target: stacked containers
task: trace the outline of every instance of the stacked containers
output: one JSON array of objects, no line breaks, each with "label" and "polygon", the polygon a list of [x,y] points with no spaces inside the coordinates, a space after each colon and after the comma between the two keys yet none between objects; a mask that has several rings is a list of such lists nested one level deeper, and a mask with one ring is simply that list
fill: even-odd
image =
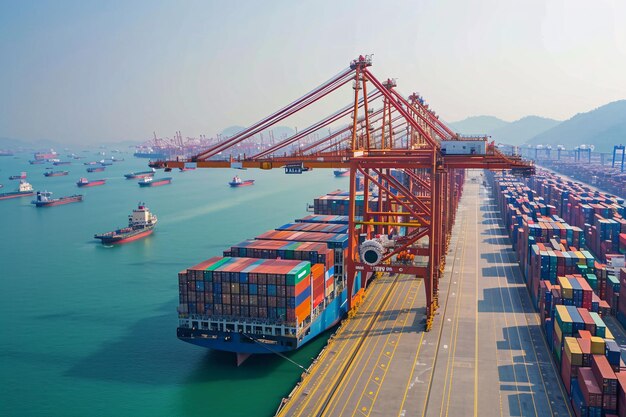
[{"label": "stacked containers", "polygon": [[[507,205],[500,205],[511,227],[507,227],[510,233],[516,233],[516,248],[529,290],[534,293],[547,336],[560,369],[564,384],[568,389],[576,415],[595,416],[611,415],[618,412],[626,417],[626,393],[619,384],[618,391],[609,387],[617,387],[615,373],[612,380],[610,372],[616,371],[621,380],[620,366],[625,367],[619,356],[620,350],[601,317],[609,312],[607,300],[620,306],[618,292],[623,286],[617,287],[603,264],[598,263],[588,251],[580,250],[580,238],[575,246],[569,241],[570,235],[563,236],[552,224],[546,221],[535,223],[539,213],[546,214],[547,206],[536,204],[533,209],[520,211],[513,202],[524,201],[531,206],[533,198],[528,190],[524,198],[517,197],[507,186]],[[592,219],[595,214],[609,215],[605,206],[589,205],[590,215],[585,215]],[[556,189],[546,186],[541,188],[541,194],[547,196]],[[623,406],[618,408],[616,392],[621,395]],[[621,306],[623,313],[617,315],[626,318],[626,306]],[[606,300],[602,299],[592,292],[595,288]],[[576,199],[576,195],[568,194],[567,200]],[[511,208],[517,209],[517,214],[509,215]],[[561,206],[571,209],[568,203]],[[622,270],[618,274],[622,282]],[[515,186],[520,191],[525,187]],[[623,272],[626,282],[626,268]]]},{"label": "stacked containers", "polygon": [[[181,291],[181,300],[184,296],[189,300],[187,306],[188,314],[192,315],[264,319],[291,324],[302,323],[310,316],[312,299],[311,282],[311,264],[307,261],[220,257],[215,257],[188,269],[185,274],[181,273],[180,277],[185,283],[186,291]],[[321,270],[323,275],[324,265],[318,264],[316,274]],[[179,310],[185,309],[181,303]]]}]

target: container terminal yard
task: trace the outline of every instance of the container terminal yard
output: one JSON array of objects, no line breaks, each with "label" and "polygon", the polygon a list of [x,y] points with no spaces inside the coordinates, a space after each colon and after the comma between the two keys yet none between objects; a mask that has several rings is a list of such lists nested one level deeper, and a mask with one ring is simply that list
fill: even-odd
[{"label": "container terminal yard", "polygon": [[[178,337],[186,342],[236,354],[238,365],[254,354],[286,355],[341,321],[338,330],[289,395],[278,406],[277,415],[512,415],[560,415],[595,416],[626,415],[626,375],[620,349],[626,322],[626,297],[624,258],[626,251],[626,206],[623,199],[543,171],[514,153],[504,153],[485,137],[463,137],[451,131],[416,93],[406,97],[395,91],[396,80],[379,81],[371,71],[371,56],[358,56],[348,68],[299,99],[239,133],[190,158],[153,161],[149,166],[160,169],[193,168],[285,169],[286,174],[305,174],[312,169],[347,169],[350,175],[349,191],[329,193],[313,202],[314,215],[279,226],[179,273]],[[223,159],[222,153],[346,85],[352,85],[353,99],[348,105],[298,133],[252,155]],[[299,140],[344,118],[349,119],[345,128],[304,146]]]}]

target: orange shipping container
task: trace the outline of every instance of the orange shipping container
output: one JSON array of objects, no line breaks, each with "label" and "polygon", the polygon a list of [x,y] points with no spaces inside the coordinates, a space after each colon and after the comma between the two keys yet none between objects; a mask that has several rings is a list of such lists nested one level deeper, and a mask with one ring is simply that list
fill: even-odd
[{"label": "orange shipping container", "polygon": [[311,312],[311,306],[310,299],[306,299],[306,300],[302,302],[299,306],[296,307],[296,317],[299,323],[302,323],[306,318],[310,316]]}]

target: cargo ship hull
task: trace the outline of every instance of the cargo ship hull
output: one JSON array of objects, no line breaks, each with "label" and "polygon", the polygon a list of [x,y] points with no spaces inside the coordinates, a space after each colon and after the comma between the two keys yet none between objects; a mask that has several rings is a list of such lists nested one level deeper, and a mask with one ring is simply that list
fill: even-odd
[{"label": "cargo ship hull", "polygon": [[[326,308],[315,318],[301,339],[287,336],[271,336],[257,337],[253,334],[247,337],[245,333],[226,331],[218,331],[178,327],[176,336],[183,341],[206,348],[235,353],[246,357],[253,354],[273,354],[277,352],[283,353],[298,349],[320,334],[338,324],[347,314],[347,291],[345,288],[342,292],[338,293],[336,298],[328,304]],[[257,339],[256,343],[252,338]]]},{"label": "cargo ship hull", "polygon": [[63,197],[58,199],[47,201],[34,201],[33,204],[37,207],[49,207],[68,204],[82,201],[82,196],[73,196],[71,197]]},{"label": "cargo ship hull", "polygon": [[101,172],[105,170],[105,168],[103,167],[98,167],[96,168],[87,168],[87,172]]},{"label": "cargo ship hull", "polygon": [[128,243],[137,240],[147,237],[153,233],[153,229],[148,230],[144,230],[134,234],[132,233],[124,233],[126,234],[107,236],[109,235],[98,235],[94,237],[101,240],[103,244],[108,244],[108,245]]},{"label": "cargo ship hull", "polygon": [[95,181],[90,181],[87,183],[85,183],[77,182],[77,186],[82,188],[85,187],[90,187],[104,185],[106,182],[106,180],[93,180]]},{"label": "cargo ship hull", "polygon": [[126,174],[124,175],[126,179],[137,179],[149,177],[153,177],[154,176],[154,172],[142,172],[138,173],[134,173]]},{"label": "cargo ship hull", "polygon": [[167,178],[169,179],[152,180],[154,181],[146,182],[140,182],[138,183],[140,187],[154,187],[166,185],[171,183],[171,178]]},{"label": "cargo ship hull", "polygon": [[16,192],[4,193],[0,194],[0,200],[10,199],[15,198],[29,196],[35,195],[33,191],[30,192]]},{"label": "cargo ship hull", "polygon": [[254,180],[245,180],[247,181],[237,182],[229,182],[229,185],[232,187],[241,187],[254,185]]},{"label": "cargo ship hull", "polygon": [[65,176],[69,174],[69,172],[65,171],[63,172],[54,172],[44,173],[44,176],[48,177]]}]

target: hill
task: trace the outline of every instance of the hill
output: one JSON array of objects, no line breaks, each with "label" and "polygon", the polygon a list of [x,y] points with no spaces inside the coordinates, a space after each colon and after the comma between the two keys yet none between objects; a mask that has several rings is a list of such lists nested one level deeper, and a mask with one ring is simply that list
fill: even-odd
[{"label": "hill", "polygon": [[556,120],[537,116],[528,116],[510,123],[500,128],[490,131],[489,134],[496,142],[500,142],[512,145],[520,145],[525,143],[532,138],[558,125],[560,122]]},{"label": "hill", "polygon": [[598,152],[611,152],[615,144],[626,144],[626,100],[620,100],[605,105],[585,113],[580,113],[552,128],[532,138],[528,143],[535,144],[565,145],[568,149],[583,144],[593,144]]},{"label": "hill", "polygon": [[447,124],[456,132],[467,135],[476,134],[485,134],[491,136],[495,141],[515,145],[521,145],[537,135],[561,123],[556,120],[534,116],[528,116],[512,122],[508,122],[492,116],[475,116],[456,122]]},{"label": "hill", "polygon": [[484,134],[497,129],[504,127],[510,123],[496,117],[482,115],[484,116],[473,116],[460,121],[448,123],[448,126],[454,131],[459,133],[468,135],[475,134]]}]

